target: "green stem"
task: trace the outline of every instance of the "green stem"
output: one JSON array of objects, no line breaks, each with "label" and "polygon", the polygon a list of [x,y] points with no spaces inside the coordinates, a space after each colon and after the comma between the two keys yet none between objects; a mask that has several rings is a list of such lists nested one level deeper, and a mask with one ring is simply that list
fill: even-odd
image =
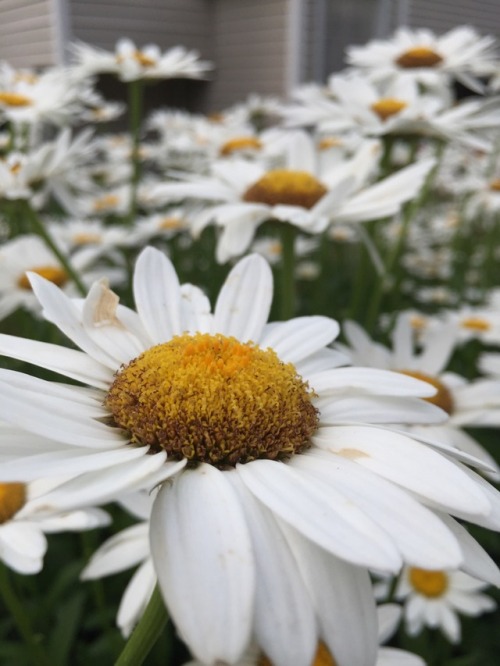
[{"label": "green stem", "polygon": [[281,268],[282,272],[281,309],[281,316],[282,320],[287,320],[294,316],[295,308],[295,301],[296,297],[295,288],[295,248],[296,228],[289,224],[285,223],[281,225],[282,261]]},{"label": "green stem", "polygon": [[47,246],[57,258],[64,270],[74,283],[81,295],[85,298],[87,290],[80,277],[71,264],[68,258],[61,251],[56,244],[47,230],[45,226],[31,206],[28,201],[24,201],[24,211],[34,232],[42,238]]},{"label": "green stem", "polygon": [[133,225],[136,219],[137,213],[137,191],[141,176],[140,147],[140,134],[142,115],[142,102],[143,88],[141,79],[129,83],[128,87],[129,109],[129,127],[132,140],[131,157],[131,178],[130,207],[127,221],[129,226]]},{"label": "green stem", "polygon": [[50,666],[51,662],[33,632],[29,617],[25,612],[23,604],[18,598],[11,583],[8,568],[2,563],[0,563],[0,593],[6,607],[16,625],[18,631],[30,652],[31,657],[30,662],[35,666]]},{"label": "green stem", "polygon": [[143,662],[155,644],[164,629],[168,619],[168,615],[159,590],[157,585],[144,613],[129,639],[120,655],[116,661],[114,666],[140,666]]}]

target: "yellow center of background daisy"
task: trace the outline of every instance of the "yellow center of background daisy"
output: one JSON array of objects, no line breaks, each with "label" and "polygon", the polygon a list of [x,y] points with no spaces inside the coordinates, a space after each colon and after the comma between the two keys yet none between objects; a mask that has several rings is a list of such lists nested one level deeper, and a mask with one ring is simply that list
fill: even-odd
[{"label": "yellow center of background daisy", "polygon": [[491,181],[489,186],[491,191],[500,191],[500,178],[497,178],[492,181]]},{"label": "yellow center of background daisy", "polygon": [[487,331],[491,329],[491,323],[483,318],[471,316],[461,320],[460,325],[463,328],[474,331],[479,332],[483,332]]},{"label": "yellow center of background daisy", "polygon": [[119,196],[111,194],[107,194],[95,200],[93,204],[93,208],[95,212],[104,211],[116,207],[119,203]]},{"label": "yellow center of background daisy", "polygon": [[380,119],[384,121],[390,117],[399,113],[407,107],[407,103],[401,100],[394,98],[383,98],[373,103],[370,108]]},{"label": "yellow center of background daisy", "polygon": [[[325,643],[320,642],[315,656],[310,666],[336,666],[336,662],[324,644]],[[258,666],[273,666],[271,661],[264,655],[258,660]]]},{"label": "yellow center of background daisy", "polygon": [[430,397],[424,398],[424,400],[441,408],[449,414],[453,412],[454,407],[453,398],[449,390],[441,381],[436,378],[419,371],[414,371],[404,370],[402,373],[420,380],[427,382],[437,389],[436,395]]},{"label": "yellow center of background daisy", "polygon": [[15,483],[0,483],[0,524],[4,523],[11,519],[24,505],[26,501],[26,484],[14,482]]},{"label": "yellow center of background daisy", "polygon": [[[131,56],[137,63],[143,67],[151,67],[155,65],[156,61],[152,58],[139,50],[135,50]],[[116,57],[117,64],[121,64],[126,60],[126,56],[121,54]]]},{"label": "yellow center of background daisy", "polygon": [[318,144],[318,149],[321,151],[325,151],[335,147],[339,147],[343,145],[343,141],[339,138],[332,136],[328,136],[321,139]]},{"label": "yellow center of background daisy", "polygon": [[76,245],[99,244],[102,240],[101,234],[97,233],[87,233],[81,232],[83,233],[78,233],[73,236],[73,243]]},{"label": "yellow center of background daisy", "polygon": [[426,597],[435,598],[442,596],[448,588],[448,578],[445,572],[439,571],[432,571],[416,568],[410,568],[409,573],[409,577],[410,583],[415,590]]},{"label": "yellow center of background daisy", "polygon": [[313,396],[308,386],[297,374],[293,365],[282,363],[273,350],[263,350],[252,343],[242,343],[232,337],[203,334],[190,335],[184,334],[148,350],[135,359],[117,375],[105,399],[105,405],[113,415],[115,423],[129,433],[132,443],[151,446],[153,451],[165,450],[173,460],[186,458],[191,462],[206,462],[221,468],[262,458],[281,460],[310,447],[310,438],[318,426],[318,413],[310,401]]},{"label": "yellow center of background daisy", "polygon": [[287,205],[298,206],[308,209],[312,208],[327,192],[326,188],[313,176],[307,172],[282,169],[269,171],[247,190],[243,196],[243,201],[267,204],[271,206],[278,205]]},{"label": "yellow center of background daisy", "polygon": [[158,228],[165,231],[170,230],[174,230],[183,228],[184,224],[183,220],[179,217],[172,216],[170,217],[166,217],[161,220],[158,225]]},{"label": "yellow center of background daisy", "polygon": [[32,100],[28,97],[22,94],[14,92],[4,91],[0,91],[0,103],[6,106],[17,107],[24,107],[32,105]]},{"label": "yellow center of background daisy", "polygon": [[414,68],[430,68],[435,67],[443,61],[443,58],[431,48],[424,46],[417,46],[406,51],[399,56],[395,61],[397,65],[403,68],[413,69]]},{"label": "yellow center of background daisy", "polygon": [[261,141],[255,137],[249,136],[245,136],[241,137],[236,137],[223,144],[220,149],[220,155],[225,156],[232,154],[232,153],[244,150],[259,150],[263,147]]},{"label": "yellow center of background daisy", "polygon": [[[60,287],[66,283],[68,279],[67,273],[62,269],[56,266],[46,265],[31,268],[27,271],[35,273],[55,284]],[[32,289],[26,273],[25,273],[19,277],[17,284],[21,289],[30,290]]]}]

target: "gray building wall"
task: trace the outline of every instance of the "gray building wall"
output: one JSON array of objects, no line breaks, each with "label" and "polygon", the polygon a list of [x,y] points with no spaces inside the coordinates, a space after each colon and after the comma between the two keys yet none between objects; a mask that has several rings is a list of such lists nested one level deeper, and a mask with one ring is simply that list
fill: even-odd
[{"label": "gray building wall", "polygon": [[57,51],[58,45],[55,24],[56,7],[52,0],[0,0],[0,58],[6,59],[15,67],[45,66],[54,64],[57,58]]}]

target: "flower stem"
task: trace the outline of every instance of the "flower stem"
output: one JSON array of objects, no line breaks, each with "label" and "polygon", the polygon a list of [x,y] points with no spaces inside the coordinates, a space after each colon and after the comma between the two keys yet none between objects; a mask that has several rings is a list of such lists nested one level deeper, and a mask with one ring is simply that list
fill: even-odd
[{"label": "flower stem", "polygon": [[128,87],[129,111],[129,127],[132,140],[131,157],[130,155],[132,169],[130,187],[130,204],[128,218],[127,222],[129,226],[133,226],[137,213],[137,192],[141,174],[141,167],[139,151],[140,149],[140,134],[142,115],[142,102],[143,88],[141,79],[130,82]]},{"label": "flower stem", "polygon": [[295,308],[295,301],[296,297],[295,288],[295,248],[296,228],[289,224],[285,223],[281,225],[282,261],[281,269],[282,273],[281,306],[281,319],[287,320],[294,316]]},{"label": "flower stem", "polygon": [[134,630],[121,653],[115,663],[115,666],[139,666],[142,664],[160,636],[168,620],[168,615],[159,590],[157,585],[141,619]]},{"label": "flower stem", "polygon": [[18,631],[22,637],[31,655],[30,662],[35,666],[50,666],[51,662],[33,632],[29,617],[26,613],[22,602],[18,598],[10,580],[9,572],[6,566],[0,562],[0,594],[7,609],[15,623]]},{"label": "flower stem", "polygon": [[34,232],[41,237],[47,246],[57,258],[64,270],[74,283],[81,295],[85,298],[87,290],[81,279],[69,260],[58,247],[47,230],[45,226],[31,206],[28,201],[24,201],[24,209],[25,213]]}]

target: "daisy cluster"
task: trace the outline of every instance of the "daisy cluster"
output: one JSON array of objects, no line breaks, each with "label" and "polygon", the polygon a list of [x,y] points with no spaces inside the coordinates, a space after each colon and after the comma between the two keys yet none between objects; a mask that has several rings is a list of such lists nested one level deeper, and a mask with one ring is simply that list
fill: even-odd
[{"label": "daisy cluster", "polygon": [[[500,252],[500,60],[494,39],[464,25],[438,37],[428,30],[399,29],[393,37],[346,49],[346,68],[324,82],[303,84],[287,99],[252,97],[230,108],[205,115],[169,108],[143,113],[144,87],[171,78],[210,79],[214,66],[181,46],[166,51],[121,39],[113,53],[74,43],[72,66],[39,72],[0,65],[0,597],[9,617],[0,623],[0,654],[17,664],[65,664],[74,657],[119,665],[151,663],[211,666],[345,666],[495,664],[500,645],[493,627],[499,586],[500,476],[500,297],[498,275]],[[127,102],[107,101],[99,90],[101,74],[119,79]],[[478,626],[469,618],[490,613]]]}]

